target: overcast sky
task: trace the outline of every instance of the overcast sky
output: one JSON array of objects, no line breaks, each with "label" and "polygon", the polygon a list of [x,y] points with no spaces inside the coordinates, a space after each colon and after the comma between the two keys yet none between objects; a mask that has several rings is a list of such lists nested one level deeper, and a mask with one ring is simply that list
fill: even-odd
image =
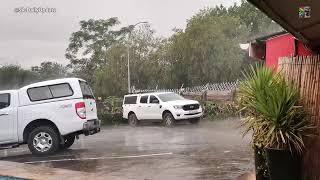
[{"label": "overcast sky", "polygon": [[[208,7],[212,7],[221,4],[227,7],[241,0],[1,0],[0,5],[0,65],[9,64],[18,64],[23,67],[28,68],[33,65],[37,65],[43,61],[56,61],[60,63],[67,64],[68,62],[64,57],[65,50],[71,33],[79,29],[79,21],[92,18],[97,19],[106,19],[110,17],[119,17],[119,19],[124,26],[141,21],[148,21],[159,36],[167,37],[171,34],[173,28],[185,28],[186,22],[189,18],[201,9]],[[55,8],[56,12],[52,13],[19,13],[15,12],[15,8],[20,8],[31,7]]]}]

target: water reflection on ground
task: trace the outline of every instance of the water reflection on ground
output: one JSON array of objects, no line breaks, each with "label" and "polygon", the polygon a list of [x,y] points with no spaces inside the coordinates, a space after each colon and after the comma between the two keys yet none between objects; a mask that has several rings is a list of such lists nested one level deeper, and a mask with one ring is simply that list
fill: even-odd
[{"label": "water reflection on ground", "polygon": [[81,137],[70,150],[65,151],[49,157],[35,157],[31,155],[25,146],[13,150],[0,151],[0,160],[11,161],[32,164],[38,166],[52,167],[84,172],[93,173],[100,177],[108,175],[116,176],[122,179],[168,179],[173,180],[184,179],[233,179],[253,168],[252,155],[248,139],[243,139],[237,128],[238,124],[238,119],[230,119],[211,122],[204,121],[199,125],[191,125],[183,123],[173,128],[166,128],[156,125],[145,125],[134,128],[126,126],[112,127],[104,128],[100,134],[88,137]]}]

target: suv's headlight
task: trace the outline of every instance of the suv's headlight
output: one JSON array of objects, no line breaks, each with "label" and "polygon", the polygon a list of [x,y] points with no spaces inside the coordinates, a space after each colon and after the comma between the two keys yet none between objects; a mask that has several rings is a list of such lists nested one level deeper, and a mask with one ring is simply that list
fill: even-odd
[{"label": "suv's headlight", "polygon": [[182,109],[184,107],[181,105],[174,105],[173,107],[176,109]]}]

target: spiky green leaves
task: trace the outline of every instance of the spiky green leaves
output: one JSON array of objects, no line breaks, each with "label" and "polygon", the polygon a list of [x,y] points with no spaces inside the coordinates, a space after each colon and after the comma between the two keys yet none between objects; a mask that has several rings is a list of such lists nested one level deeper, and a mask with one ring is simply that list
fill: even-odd
[{"label": "spiky green leaves", "polygon": [[258,144],[264,147],[284,149],[288,149],[301,153],[304,148],[304,137],[312,135],[312,127],[307,118],[308,117],[303,107],[299,105],[299,92],[294,83],[288,81],[282,76],[281,72],[276,72],[269,68],[262,66],[251,67],[251,68],[243,73],[245,79],[240,83],[238,95],[238,104],[242,111],[246,112],[246,118],[243,119],[242,126],[245,128],[244,135],[253,130],[253,143]]}]

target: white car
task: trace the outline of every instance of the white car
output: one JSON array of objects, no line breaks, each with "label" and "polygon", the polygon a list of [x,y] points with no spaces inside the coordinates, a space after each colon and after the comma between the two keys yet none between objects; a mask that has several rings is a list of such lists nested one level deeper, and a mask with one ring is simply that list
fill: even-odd
[{"label": "white car", "polygon": [[100,131],[100,121],[97,117],[96,103],[92,92],[88,84],[84,80],[76,78],[66,78],[41,82],[29,85],[17,90],[0,91],[0,148],[5,148],[16,147],[22,144],[27,144],[32,153],[38,155],[45,155],[55,153],[57,150],[69,148],[74,142],[76,137],[81,134],[90,135],[94,134]]},{"label": "white car", "polygon": [[124,96],[123,105],[123,118],[128,119],[129,124],[132,126],[138,125],[139,121],[142,120],[163,121],[165,126],[173,126],[176,121],[183,120],[189,120],[192,124],[198,123],[200,119],[203,114],[202,108],[198,101],[190,100],[186,99],[178,94],[170,92],[158,92],[156,93],[132,94]]}]

